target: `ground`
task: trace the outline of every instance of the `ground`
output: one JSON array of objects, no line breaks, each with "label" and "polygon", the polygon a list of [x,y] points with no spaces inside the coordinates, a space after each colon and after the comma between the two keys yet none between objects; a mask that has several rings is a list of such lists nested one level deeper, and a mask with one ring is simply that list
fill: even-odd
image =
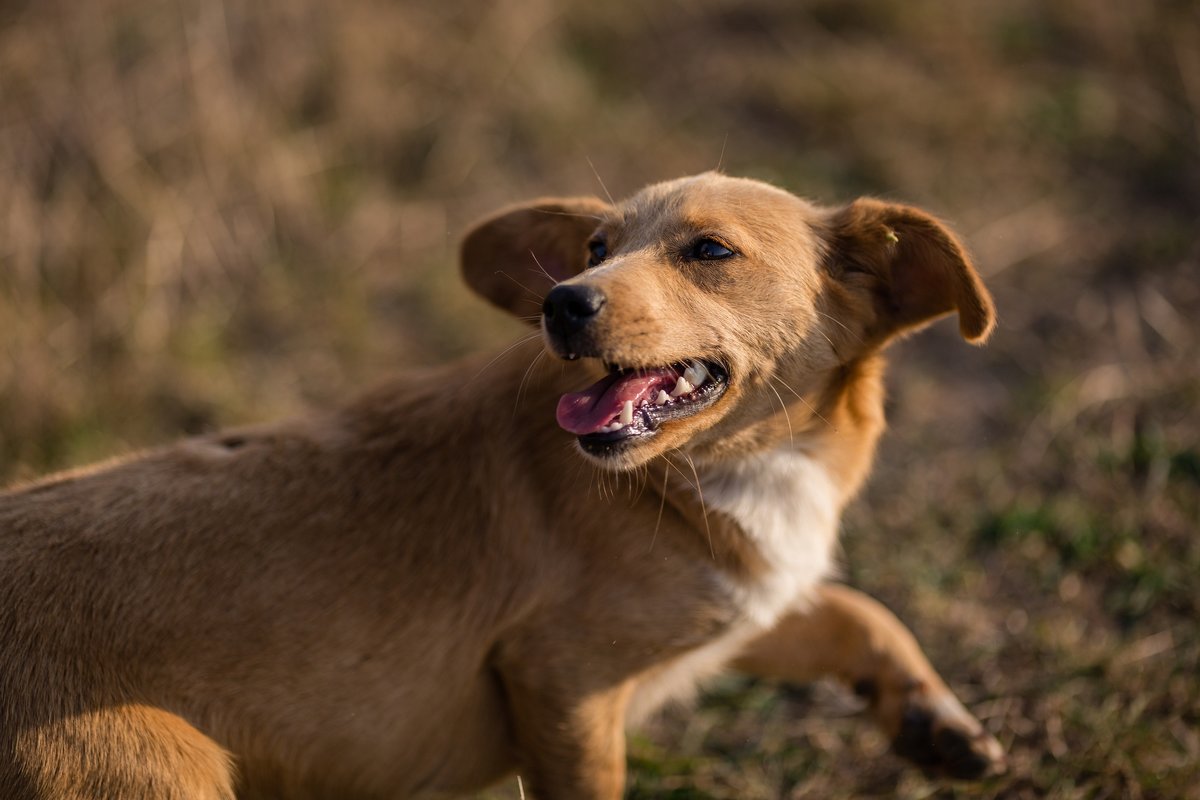
[{"label": "ground", "polygon": [[395,371],[499,344],[518,328],[465,293],[454,272],[455,239],[474,216],[538,194],[624,194],[647,182],[714,168],[765,179],[832,205],[865,193],[913,202],[941,215],[966,239],[999,306],[999,329],[985,349],[964,345],[947,322],[892,348],[888,432],[872,482],[844,520],[845,579],[885,601],[915,630],[935,664],[1010,751],[1011,771],[977,785],[921,775],[892,756],[850,701],[827,688],[799,689],[725,680],[690,711],[671,711],[631,746],[631,798],[926,797],[1180,798],[1200,796],[1200,414],[1200,241],[1200,11],[1190,2],[1102,3],[1062,0],[999,3],[719,0],[685,3],[504,1],[492,3],[285,0],[25,2],[0,7],[0,478],[11,481],[225,425],[327,406]]}]

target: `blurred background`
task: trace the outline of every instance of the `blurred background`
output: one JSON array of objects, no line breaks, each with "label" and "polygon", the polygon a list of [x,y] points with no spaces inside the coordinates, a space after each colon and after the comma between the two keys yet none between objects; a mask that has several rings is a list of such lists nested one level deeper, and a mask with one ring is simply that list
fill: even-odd
[{"label": "blurred background", "polygon": [[[631,744],[631,798],[933,797],[1200,798],[1200,274],[1200,7],[1195,2],[730,0],[639,2],[287,0],[7,0],[0,5],[0,477],[5,483],[229,424],[274,418],[333,403],[393,372],[506,342],[518,329],[461,288],[454,263],[457,238],[472,219],[506,203],[547,194],[628,194],[647,182],[713,169],[761,178],[830,204],[866,193],[918,204],[946,218],[969,244],[1000,308],[1000,328],[986,349],[966,347],[948,322],[893,348],[889,431],[872,483],[844,522],[845,578],[890,604],[912,627],[948,680],[1012,752],[1010,773],[978,785],[950,783],[904,766],[843,696],[825,688],[783,689],[734,678],[720,682],[695,711],[670,713]],[[515,783],[490,796],[515,798]]]}]

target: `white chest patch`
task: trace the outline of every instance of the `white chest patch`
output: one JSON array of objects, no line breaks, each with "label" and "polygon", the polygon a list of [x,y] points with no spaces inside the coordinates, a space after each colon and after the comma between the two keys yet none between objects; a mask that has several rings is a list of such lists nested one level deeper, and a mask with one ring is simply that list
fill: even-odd
[{"label": "white chest patch", "polygon": [[718,510],[735,519],[758,549],[768,569],[751,581],[729,578],[729,589],[745,620],[718,639],[679,658],[649,677],[637,690],[629,713],[633,723],[670,699],[679,699],[694,690],[696,683],[718,672],[752,637],[773,626],[783,613],[803,602],[808,594],[831,570],[842,495],[824,467],[802,454],[778,451],[700,472],[700,479],[707,510]]},{"label": "white chest patch", "polygon": [[713,469],[701,476],[706,507],[724,512],[738,522],[749,539],[756,545],[767,566],[767,572],[754,581],[733,583],[733,588],[749,621],[764,628],[772,626],[784,611],[798,602],[830,572],[839,519],[841,500],[839,491],[824,467],[805,455],[792,452],[778,451],[747,459],[737,464]]}]

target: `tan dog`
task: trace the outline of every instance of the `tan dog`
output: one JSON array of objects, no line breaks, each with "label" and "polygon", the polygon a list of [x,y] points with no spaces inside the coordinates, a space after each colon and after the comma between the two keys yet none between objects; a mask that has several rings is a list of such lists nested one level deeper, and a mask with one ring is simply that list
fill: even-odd
[{"label": "tan dog", "polygon": [[[979,342],[993,325],[992,302],[952,234],[915,209],[865,199],[830,211],[758,182],[707,174],[650,187],[618,206],[591,200],[548,200],[506,211],[477,225],[463,243],[463,272],[475,291],[518,316],[542,310],[547,348],[571,364],[538,357],[534,336],[507,352],[404,378],[330,414],[191,440],[98,469],[60,475],[0,496],[0,782],[3,798],[391,798],[466,794],[517,769],[538,798],[618,798],[625,779],[624,728],[725,665],[788,681],[838,677],[864,694],[902,752],[968,775],[1000,765],[999,746],[957,702],[896,618],[854,590],[822,583],[830,568],[840,510],[862,484],[883,426],[880,349],[893,337],[956,310],[964,337]],[[643,491],[614,494],[595,475],[625,472]]]}]

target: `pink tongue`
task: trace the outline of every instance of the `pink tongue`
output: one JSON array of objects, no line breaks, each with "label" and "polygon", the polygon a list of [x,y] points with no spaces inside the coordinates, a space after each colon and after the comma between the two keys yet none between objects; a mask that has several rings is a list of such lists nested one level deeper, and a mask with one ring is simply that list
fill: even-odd
[{"label": "pink tongue", "polygon": [[630,400],[636,409],[643,400],[655,396],[660,389],[670,390],[676,384],[677,374],[671,368],[661,368],[652,371],[606,377],[581,392],[564,394],[559,401],[556,414],[558,424],[567,431],[577,435],[593,434],[612,422],[620,413],[625,402]]}]

